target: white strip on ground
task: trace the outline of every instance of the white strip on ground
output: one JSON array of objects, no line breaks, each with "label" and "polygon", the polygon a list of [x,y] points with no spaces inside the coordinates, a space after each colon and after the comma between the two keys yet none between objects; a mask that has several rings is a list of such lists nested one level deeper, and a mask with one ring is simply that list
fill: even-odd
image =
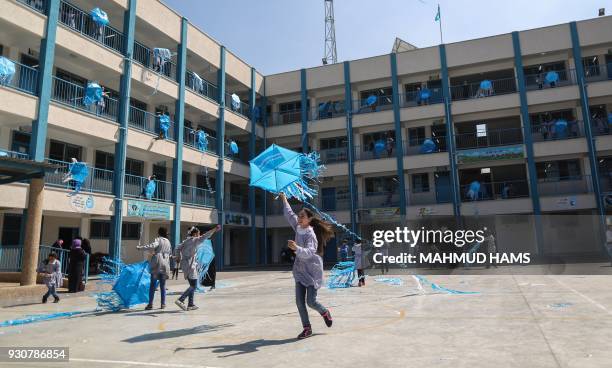
[{"label": "white strip on ground", "polygon": [[71,362],[85,362],[107,364],[111,364],[115,365],[120,364],[128,365],[145,366],[165,367],[172,368],[216,368],[214,367],[195,365],[178,364],[168,363],[158,363],[150,362],[128,361],[106,360],[95,359],[91,359],[75,358],[70,357],[69,360]]},{"label": "white strip on ground", "polygon": [[592,304],[606,312],[607,314],[612,315],[612,312],[603,305],[594,300],[580,292],[569,286],[563,283],[556,278],[552,277],[557,283],[578,295]]}]

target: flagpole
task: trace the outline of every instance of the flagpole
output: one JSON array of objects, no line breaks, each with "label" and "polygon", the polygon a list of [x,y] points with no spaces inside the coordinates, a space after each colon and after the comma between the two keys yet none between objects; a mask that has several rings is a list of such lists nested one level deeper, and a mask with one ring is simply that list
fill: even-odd
[{"label": "flagpole", "polygon": [[441,44],[443,44],[443,40],[442,25],[442,20],[440,8],[440,6],[438,3],[439,24],[440,34],[440,40]]}]

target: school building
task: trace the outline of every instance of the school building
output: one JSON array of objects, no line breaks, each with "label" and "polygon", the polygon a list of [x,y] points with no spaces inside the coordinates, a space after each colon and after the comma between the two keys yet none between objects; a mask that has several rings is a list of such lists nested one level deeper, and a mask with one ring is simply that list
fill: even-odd
[{"label": "school building", "polygon": [[[604,17],[425,48],[396,49],[390,54],[265,76],[201,30],[158,0],[0,0],[0,54],[15,64],[15,76],[0,85],[0,155],[56,164],[58,169],[45,177],[41,244],[50,246],[58,237],[68,241],[78,235],[92,239],[93,251],[122,257],[129,262],[143,259],[135,245],[154,239],[158,226],[169,227],[173,244],[181,241],[190,225],[224,225],[214,242],[219,267],[281,263],[280,252],[293,235],[275,198],[249,186],[249,160],[273,143],[298,151],[318,151],[327,169],[313,204],[367,239],[373,230],[407,226],[440,226],[453,219],[494,228],[500,252],[521,243],[535,254],[602,255],[608,202],[612,205],[612,17]],[[0,243],[3,249],[17,249],[23,241],[27,210],[27,182],[0,186]],[[78,194],[73,195],[74,183],[62,181],[72,157],[89,165],[89,176]],[[89,81],[104,87],[103,103],[87,106],[83,103]],[[100,27],[89,14],[96,6],[108,13],[109,25]],[[143,188],[152,174],[157,185],[152,199],[143,198]],[[167,136],[160,138],[160,119],[165,114],[171,119]],[[326,261],[336,260],[336,247],[331,244],[326,253]],[[199,146],[198,132],[207,132],[207,146]],[[170,49],[171,59],[160,57],[159,49]]]}]

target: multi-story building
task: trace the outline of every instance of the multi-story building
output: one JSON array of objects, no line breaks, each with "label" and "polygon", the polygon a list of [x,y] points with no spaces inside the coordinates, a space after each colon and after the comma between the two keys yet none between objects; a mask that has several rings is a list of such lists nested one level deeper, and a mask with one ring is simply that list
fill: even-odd
[{"label": "multi-story building", "polygon": [[[17,65],[14,78],[0,87],[0,149],[8,155],[53,163],[60,168],[46,179],[42,240],[46,244],[80,235],[92,239],[94,251],[118,254],[128,261],[142,258],[134,245],[153,238],[158,226],[168,226],[176,243],[191,225],[224,223],[224,232],[214,241],[219,266],[280,263],[279,252],[292,235],[274,198],[250,187],[248,160],[272,143],[300,151],[317,150],[327,168],[314,204],[360,234],[400,224],[442,223],[446,219],[478,220],[495,229],[499,249],[521,241],[539,255],[575,251],[562,245],[550,250],[545,244],[582,241],[584,254],[602,252],[601,239],[612,161],[612,17],[605,17],[311,68],[264,76],[161,2],[136,0],[9,0],[0,2],[0,54]],[[2,241],[4,245],[21,244],[25,219],[27,183],[0,187]],[[92,170],[79,195],[71,195],[73,184],[61,181],[72,157],[87,163]],[[88,108],[83,103],[86,85],[93,80],[105,88],[104,103]],[[92,21],[88,11],[99,6],[108,14],[111,25],[99,27]],[[152,174],[157,185],[152,201],[141,198],[143,186]],[[159,140],[159,116],[165,114],[172,118],[168,136]],[[208,147],[197,147],[197,129],[208,133]],[[173,59],[161,62],[155,49],[170,49]],[[155,214],[152,218],[133,211],[140,205]],[[337,248],[329,245],[325,259],[334,261]],[[240,153],[232,155],[228,142],[236,141]]]}]

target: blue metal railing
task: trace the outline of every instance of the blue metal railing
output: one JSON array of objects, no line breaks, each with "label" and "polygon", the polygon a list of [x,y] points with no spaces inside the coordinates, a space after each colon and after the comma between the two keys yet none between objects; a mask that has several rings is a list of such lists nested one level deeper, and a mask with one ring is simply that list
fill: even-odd
[{"label": "blue metal railing", "polygon": [[[130,105],[129,120],[129,126],[136,129],[155,134],[155,135],[160,136],[161,130],[160,125],[159,116],[135,107]],[[170,120],[170,125],[167,132],[168,136],[162,138],[166,139],[174,140],[174,122]]]},{"label": "blue metal railing", "polygon": [[8,150],[0,149],[0,157],[4,157],[17,159],[21,159],[28,160],[30,155],[26,153],[22,153]]},{"label": "blue metal railing", "polygon": [[83,104],[83,100],[85,93],[85,87],[66,81],[55,76],[53,76],[53,84],[52,99],[57,102],[85,112],[117,122],[118,116],[118,108],[119,104],[116,99],[104,95],[102,102],[98,104],[94,104],[89,107]]},{"label": "blue metal railing", "polygon": [[608,63],[600,65],[592,66],[585,66],[584,71],[587,81],[592,82],[612,80],[612,63]]},{"label": "blue metal railing", "polygon": [[358,114],[390,110],[393,108],[393,96],[389,95],[387,96],[377,96],[375,101],[372,103],[368,103],[368,99],[362,99],[353,101],[353,113]]},{"label": "blue metal railing", "polygon": [[[144,177],[125,174],[125,196],[136,198],[144,197],[144,189],[148,179]],[[172,202],[172,184],[173,183],[159,180],[155,180],[156,188],[151,200],[168,202]]]},{"label": "blue metal railing", "polygon": [[[197,132],[192,129],[188,127],[184,127],[184,144],[188,146],[193,148],[198,149],[197,136]],[[207,138],[206,152],[217,155],[217,139],[208,135]]]},{"label": "blue metal railing", "polygon": [[[527,90],[532,90],[552,88],[565,86],[569,85],[573,85],[577,84],[576,74],[574,69],[569,70],[564,70],[548,71],[535,74],[531,74],[525,75],[525,82]],[[546,83],[546,77],[549,72],[554,72],[558,75],[558,80],[553,83]]]},{"label": "blue metal railing", "polygon": [[47,0],[16,0],[21,3],[22,3],[39,12],[43,14],[46,14],[46,4]]},{"label": "blue metal railing", "polygon": [[365,146],[355,145],[355,160],[367,160],[378,159],[391,158],[395,157],[395,144],[386,145],[384,149],[380,152],[375,150],[373,144]]},{"label": "blue metal railing", "polygon": [[65,1],[61,1],[59,13],[59,22],[92,40],[117,52],[122,53],[124,46],[124,35],[118,30],[110,26],[100,26],[96,24],[88,13]]},{"label": "blue metal railing", "polygon": [[522,128],[518,127],[516,128],[490,129],[486,131],[486,136],[481,136],[479,137],[477,132],[458,134],[455,137],[457,149],[468,149],[490,147],[519,144],[523,144]]},{"label": "blue metal railing", "polygon": [[[22,245],[5,245],[0,247],[0,272],[20,272],[22,268],[23,249]],[[38,267],[40,267],[46,259],[47,260],[50,253],[54,253],[57,255],[60,262],[60,269],[63,276],[68,277],[69,260],[70,250],[41,245],[39,246]],[[86,253],[86,259],[84,263],[84,270],[83,279],[86,284],[88,280],[90,255]]]},{"label": "blue metal railing", "polygon": [[231,97],[232,93],[226,93],[225,101],[226,107],[227,107],[232,111],[233,111],[245,117],[250,119],[250,108],[248,104],[242,101],[240,101],[240,103],[235,106],[235,105]]},{"label": "blue metal railing", "polygon": [[239,150],[238,154],[233,154],[230,149],[230,145],[229,142],[225,142],[224,153],[225,151],[225,158],[238,161],[245,163],[248,163],[249,159],[248,145],[247,147],[245,147],[237,142],[239,146]]},{"label": "blue metal railing", "polygon": [[567,121],[567,128],[563,131],[557,131],[554,126],[555,122],[542,123],[536,122],[531,122],[531,128],[533,140],[535,142],[549,141],[556,140],[561,140],[582,137],[584,136],[584,129],[582,121]]},{"label": "blue metal railing", "polygon": [[488,182],[480,182],[480,190],[476,193],[470,193],[471,184],[461,185],[460,190],[462,202],[463,201],[496,200],[529,197],[529,188],[527,180],[508,180],[510,181]]},{"label": "blue metal railing", "polygon": [[309,112],[309,121],[315,121],[334,118],[339,117],[346,117],[345,101],[337,101],[335,102],[327,102],[319,103],[317,107],[311,108]]},{"label": "blue metal railing", "polygon": [[134,52],[133,57],[134,61],[151,70],[173,81],[176,81],[176,65],[173,61],[169,61],[164,63],[154,60],[154,54],[153,50],[137,41],[134,41]]},{"label": "blue metal railing", "polygon": [[486,85],[482,82],[468,83],[450,86],[452,101],[487,97],[512,93],[516,93],[517,89],[516,79],[513,76],[512,78],[508,78],[493,80],[489,80],[490,84]]},{"label": "blue metal railing", "polygon": [[577,194],[592,193],[593,191],[592,180],[590,175],[579,175],[573,176],[538,179],[538,191],[541,196],[554,196],[572,194]]},{"label": "blue metal railing", "polygon": [[201,82],[195,78],[194,74],[191,71],[187,70],[185,79],[186,87],[199,94],[215,102],[218,102],[218,90],[217,86],[210,82],[204,79],[201,79]]},{"label": "blue metal railing", "polygon": [[425,99],[421,98],[421,92],[417,91],[414,91],[400,95],[401,107],[412,107],[443,103],[444,99],[443,94],[443,90],[440,88],[433,88],[429,90],[431,94],[429,98]]},{"label": "blue metal railing", "polygon": [[436,146],[433,152],[422,152],[422,141],[419,141],[417,145],[412,141],[404,141],[403,143],[404,151],[404,155],[409,156],[423,154],[442,152],[447,152],[446,143],[446,136],[438,136],[431,138],[434,142]]},{"label": "blue metal railing", "polygon": [[321,162],[324,163],[329,164],[337,162],[344,162],[348,160],[348,147],[341,147],[339,148],[323,149],[319,151]]},{"label": "blue metal railing", "polygon": [[0,85],[8,87],[24,92],[35,95],[37,94],[37,89],[38,77],[39,73],[37,68],[30,67],[22,64],[18,62],[11,60],[15,65],[15,73],[12,78],[10,82],[6,83],[0,82]]},{"label": "blue metal railing", "polygon": [[224,204],[224,209],[228,211],[245,213],[249,212],[248,197],[246,196],[231,194],[226,200]]},{"label": "blue metal railing", "polygon": [[[112,194],[114,173],[113,171],[90,167],[88,176],[81,187],[81,192],[91,192]],[[46,174],[44,179],[46,184],[53,187],[57,187],[69,190],[73,190],[75,188],[75,184],[73,181],[63,182],[64,177],[69,170],[69,163],[62,161],[50,159],[46,159],[48,163],[55,165],[60,167],[53,172]]]},{"label": "blue metal railing", "polygon": [[209,190],[201,188],[189,186],[182,186],[182,200],[184,203],[203,207],[214,208],[216,203],[215,200],[215,193]]},{"label": "blue metal railing", "polygon": [[275,126],[288,124],[301,123],[302,119],[301,118],[301,110],[291,110],[293,111],[276,112],[272,113],[268,123],[269,126]]}]

